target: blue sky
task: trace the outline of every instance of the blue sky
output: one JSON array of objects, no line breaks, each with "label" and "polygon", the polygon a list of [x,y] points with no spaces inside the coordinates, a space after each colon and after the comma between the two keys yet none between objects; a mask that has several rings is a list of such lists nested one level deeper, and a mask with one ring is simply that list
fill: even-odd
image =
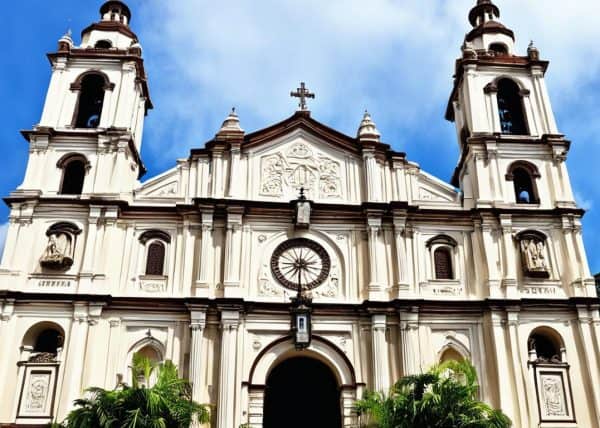
[{"label": "blue sky", "polygon": [[[245,131],[256,130],[293,114],[297,103],[288,96],[302,79],[318,96],[311,104],[314,118],[353,136],[365,108],[369,109],[382,134],[383,140],[438,177],[448,181],[459,157],[453,126],[442,118],[452,83],[453,63],[468,27],[467,15],[475,0],[301,0],[231,0],[223,3],[205,0],[129,0],[133,15],[132,25],[143,47],[155,109],[147,116],[142,154],[149,171],[147,178],[175,165],[176,158],[186,157],[191,147],[198,147],[213,136],[231,107],[236,106]],[[545,58],[551,61],[547,82],[560,129],[573,142],[568,165],[579,204],[589,211],[584,218],[584,236],[592,271],[600,271],[600,186],[595,175],[600,149],[596,136],[600,131],[600,25],[600,1],[578,0],[575,8],[558,0],[524,0],[494,0],[502,12],[502,21],[516,32],[518,49],[522,54],[532,38]],[[45,54],[56,49],[56,41],[70,27],[78,44],[80,30],[98,19],[99,0],[24,0],[13,4],[3,26],[4,54],[0,60],[0,145],[2,150],[0,192],[4,196],[21,183],[29,149],[18,131],[38,123],[51,71]],[[5,206],[0,207],[0,246],[5,233],[8,210]]]}]

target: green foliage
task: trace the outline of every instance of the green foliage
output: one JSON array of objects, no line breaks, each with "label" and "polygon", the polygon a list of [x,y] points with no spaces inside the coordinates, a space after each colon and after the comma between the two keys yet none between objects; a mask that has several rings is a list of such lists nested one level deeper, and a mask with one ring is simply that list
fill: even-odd
[{"label": "green foliage", "polygon": [[132,378],[132,385],[121,384],[114,390],[105,390],[101,388],[91,388],[87,390],[86,397],[75,401],[76,409],[71,412],[60,426],[67,428],[172,428],[189,427],[193,420],[203,423],[209,422],[210,417],[207,407],[192,401],[190,384],[187,380],[179,378],[176,366],[170,361],[158,365],[149,359],[137,354],[133,357]]},{"label": "green foliage", "polygon": [[477,399],[478,387],[476,369],[467,361],[448,361],[423,374],[404,377],[393,386],[388,395],[368,390],[355,406],[360,417],[363,428],[509,428],[512,424],[509,418],[500,411],[494,409]]}]

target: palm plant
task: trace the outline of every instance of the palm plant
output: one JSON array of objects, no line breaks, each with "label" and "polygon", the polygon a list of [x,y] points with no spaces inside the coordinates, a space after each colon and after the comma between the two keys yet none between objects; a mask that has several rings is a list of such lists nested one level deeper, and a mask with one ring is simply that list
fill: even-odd
[{"label": "palm plant", "polygon": [[477,399],[478,386],[475,368],[468,361],[448,361],[423,374],[404,377],[392,387],[388,395],[367,390],[362,400],[356,402],[356,409],[361,418],[362,428],[508,428],[512,425],[510,419],[500,411],[494,409]]},{"label": "palm plant", "polygon": [[146,357],[134,355],[132,367],[132,385],[120,384],[115,390],[105,390],[101,388],[89,388],[86,397],[75,401],[76,409],[72,411],[61,425],[67,428],[172,428],[189,427],[192,422],[207,423],[210,417],[207,407],[191,400],[191,387],[188,381],[179,377],[176,366],[170,361],[158,365]]}]

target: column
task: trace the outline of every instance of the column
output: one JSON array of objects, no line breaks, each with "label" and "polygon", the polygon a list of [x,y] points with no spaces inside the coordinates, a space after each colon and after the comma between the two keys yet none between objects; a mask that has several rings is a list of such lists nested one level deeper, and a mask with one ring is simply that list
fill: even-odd
[{"label": "column", "polygon": [[[15,316],[13,319],[14,311],[14,307],[15,299],[5,299],[2,303],[2,312],[0,316],[0,343],[6,348],[13,346],[14,336],[16,332],[16,327],[15,323],[17,319]],[[0,379],[6,379],[8,369],[10,374],[15,367],[9,367],[9,358],[5,354],[3,358],[0,362]],[[16,398],[13,396],[9,395],[10,389],[5,387],[0,390],[0,402],[9,403]],[[20,390],[22,384],[18,384],[15,390]]]},{"label": "column", "polygon": [[98,223],[102,213],[102,207],[98,206],[90,206],[90,210],[88,218],[88,225],[85,243],[85,247],[81,271],[78,291],[84,293],[88,293],[92,292],[92,284],[94,271],[95,251],[98,228]]},{"label": "column", "polygon": [[409,285],[407,273],[408,269],[405,239],[406,215],[394,216],[394,231],[396,251],[397,279],[398,296],[409,294]]},{"label": "column", "polygon": [[418,307],[414,307],[408,310],[399,310],[400,326],[400,340],[402,352],[403,372],[403,376],[419,374],[421,370],[420,342],[419,339],[419,318]]},{"label": "column", "polygon": [[180,286],[180,292],[182,296],[190,296],[193,282],[193,275],[194,263],[190,261],[189,264],[186,260],[188,256],[192,256],[192,261],[194,256],[196,231],[198,226],[194,216],[186,216],[183,221],[183,232],[182,230],[184,252],[181,260],[180,267],[183,270],[182,275],[182,280]]},{"label": "column", "polygon": [[510,214],[500,214],[500,222],[502,234],[504,258],[505,262],[505,269],[503,282],[503,286],[505,289],[507,298],[518,298],[517,280],[515,252],[515,248],[512,235],[512,218]]},{"label": "column", "polygon": [[231,159],[229,170],[229,188],[228,195],[229,197],[238,198],[240,197],[239,187],[239,183],[244,180],[240,180],[239,173],[239,168],[241,155],[240,144],[238,143],[232,143],[230,153],[230,161]]},{"label": "column", "polygon": [[494,235],[496,234],[495,225],[495,221],[492,217],[482,218],[482,235],[484,244],[483,249],[486,259],[486,264],[488,273],[487,284],[489,288],[490,297],[495,298],[500,298],[504,297],[500,286],[500,274],[497,263],[498,257],[498,245]]},{"label": "column", "polygon": [[62,420],[72,408],[73,402],[76,399],[81,398],[82,390],[82,380],[89,325],[88,322],[88,310],[86,302],[74,302],[73,319],[68,340],[68,347],[66,351],[66,361],[60,401],[58,408],[58,419]]},{"label": "column", "polygon": [[2,258],[2,264],[0,265],[0,269],[5,270],[14,269],[14,266],[12,262],[12,258],[16,255],[15,246],[17,240],[19,229],[21,229],[21,222],[14,217],[12,215],[9,217],[8,228],[6,236]]},{"label": "column", "polygon": [[530,97],[530,90],[524,89],[519,92],[522,97],[523,106],[525,111],[525,118],[527,122],[529,129],[530,135],[535,136],[540,135],[537,124],[537,122],[532,105]]},{"label": "column", "polygon": [[202,393],[204,386],[204,381],[203,377],[204,369],[204,359],[202,354],[204,333],[206,322],[206,315],[207,307],[203,306],[189,305],[191,322],[190,324],[191,332],[191,342],[189,358],[190,381],[192,385],[192,400],[199,403],[202,403]]},{"label": "column", "polygon": [[116,387],[117,383],[117,367],[119,363],[120,354],[119,351],[121,318],[111,318],[108,320],[109,324],[108,360],[106,366],[105,380],[104,384],[106,389],[112,389]]},{"label": "column", "polygon": [[104,92],[104,98],[102,110],[100,118],[99,128],[104,128],[104,129],[108,128],[112,125],[111,120],[111,114],[112,101],[114,89],[114,85],[109,84],[104,87],[105,91]]},{"label": "column", "polygon": [[523,369],[523,361],[527,361],[527,356],[520,353],[518,329],[519,327],[519,308],[509,308],[507,311],[508,330],[510,343],[510,353],[512,357],[512,361],[516,392],[516,401],[521,427],[530,427],[528,414],[530,414],[527,396],[525,386],[525,379],[526,373]]},{"label": "column", "polygon": [[490,354],[495,356],[496,376],[495,382],[491,380],[490,384],[498,386],[499,400],[498,407],[502,409],[510,418],[516,421],[517,411],[513,406],[515,405],[515,399],[512,386],[512,379],[509,360],[509,351],[504,327],[505,321],[502,309],[498,308],[493,308],[491,314],[491,326],[494,349]]},{"label": "column", "polygon": [[594,340],[593,313],[586,305],[577,305],[578,323],[581,343],[586,344],[583,348],[585,364],[584,370],[587,372],[581,375],[586,375],[590,379],[590,383],[592,391],[592,403],[594,407],[596,415],[600,415],[600,368],[598,365],[598,359],[593,345]]},{"label": "column", "polygon": [[366,173],[365,176],[367,195],[368,201],[381,201],[381,192],[382,184],[380,179],[379,170],[374,152],[363,150],[363,161]]},{"label": "column", "polygon": [[586,295],[589,297],[596,297],[597,294],[594,280],[589,269],[589,264],[582,237],[582,227],[580,218],[574,218],[573,222],[574,226],[573,231],[574,245],[576,249],[580,265],[580,268],[582,283],[586,290]]},{"label": "column", "polygon": [[219,387],[217,409],[217,428],[233,428],[235,417],[233,409],[235,408],[235,395],[237,387],[236,376],[236,366],[237,334],[240,321],[240,315],[238,310],[232,310],[226,309],[221,311],[221,327],[222,331],[219,376]]},{"label": "column", "polygon": [[381,257],[381,254],[386,254],[379,251],[379,243],[382,221],[380,217],[368,217],[368,223],[367,227],[368,231],[368,240],[369,262],[370,273],[369,292],[369,300],[384,300],[384,288],[380,280],[378,257]]},{"label": "column", "polygon": [[373,386],[375,391],[383,392],[387,393],[390,386],[389,372],[388,349],[386,338],[386,314],[373,314],[371,328],[373,356]]},{"label": "column", "polygon": [[102,384],[104,380],[101,371],[97,369],[105,364],[105,359],[107,358],[106,347],[107,345],[104,326],[107,324],[99,326],[102,310],[105,305],[105,302],[90,302],[88,305],[88,315],[87,319],[88,327],[85,354],[83,357],[83,365],[82,388],[84,390],[88,388],[97,386]]},{"label": "column", "polygon": [[209,297],[209,285],[213,268],[213,209],[204,210],[204,208],[201,213],[201,249],[198,262],[198,277],[196,281],[194,295],[197,297]]},{"label": "column", "polygon": [[242,292],[240,288],[240,283],[241,253],[242,245],[241,232],[243,208],[234,207],[228,209],[226,231],[225,256],[224,294],[224,298],[238,298],[242,296]]},{"label": "column", "polygon": [[223,153],[217,149],[212,152],[212,162],[213,166],[212,171],[212,184],[213,182],[212,195],[209,197],[218,198],[223,198]]}]

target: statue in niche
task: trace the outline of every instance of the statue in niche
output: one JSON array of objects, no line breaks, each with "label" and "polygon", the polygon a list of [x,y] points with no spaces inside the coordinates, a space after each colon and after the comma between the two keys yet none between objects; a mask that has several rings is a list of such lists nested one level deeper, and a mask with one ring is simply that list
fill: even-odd
[{"label": "statue in niche", "polygon": [[542,391],[543,403],[546,411],[546,415],[554,417],[561,416],[567,416],[564,400],[563,392],[563,387],[561,379],[556,377],[544,376],[542,382]]},{"label": "statue in niche", "polygon": [[71,242],[71,237],[65,233],[56,232],[49,235],[48,239],[48,243],[40,262],[43,267],[51,269],[66,269],[73,265]]},{"label": "statue in niche", "polygon": [[546,241],[539,236],[527,233],[520,237],[520,247],[522,258],[523,268],[527,276],[541,278],[549,278],[549,266],[546,257]]}]

